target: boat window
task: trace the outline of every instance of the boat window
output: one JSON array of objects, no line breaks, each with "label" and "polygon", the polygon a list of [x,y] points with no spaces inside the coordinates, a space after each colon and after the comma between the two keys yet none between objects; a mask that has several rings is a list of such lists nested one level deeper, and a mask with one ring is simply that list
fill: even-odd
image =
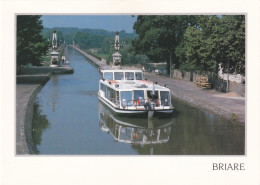
[{"label": "boat window", "polygon": [[143,107],[144,103],[144,91],[142,90],[134,90],[134,103],[138,103],[136,104],[140,106],[141,104]]},{"label": "boat window", "polygon": [[123,107],[132,106],[132,91],[122,91],[120,92],[121,100],[121,106]]},{"label": "boat window", "polygon": [[132,128],[132,141],[136,142],[140,141],[138,142],[143,141],[143,136],[142,138],[143,133],[142,135],[143,129],[137,128]]},{"label": "boat window", "polygon": [[115,80],[123,80],[124,78],[123,72],[115,72],[114,74]]},{"label": "boat window", "polygon": [[104,92],[106,92],[106,86],[102,83],[101,82],[100,89]]},{"label": "boat window", "polygon": [[151,91],[147,91],[147,96],[150,102],[151,100],[155,105],[156,106],[160,106],[159,98],[158,91],[153,91],[155,92]]},{"label": "boat window", "polygon": [[169,91],[160,91],[161,103],[161,104],[165,106],[169,106],[170,100]]},{"label": "boat window", "polygon": [[111,89],[112,88],[107,87],[106,96],[107,99],[114,103],[116,103],[116,97],[115,90]]},{"label": "boat window", "polygon": [[159,140],[167,140],[168,142],[170,133],[171,130],[171,127],[166,128],[160,129],[160,133]]},{"label": "boat window", "polygon": [[120,104],[119,97],[119,91],[116,91],[116,103],[114,104],[119,105]]},{"label": "boat window", "polygon": [[109,80],[113,80],[113,72],[105,72],[104,75],[104,79]]},{"label": "boat window", "polygon": [[120,133],[118,139],[126,141],[131,141],[132,129],[133,128],[129,127],[121,126],[120,131]]},{"label": "boat window", "polygon": [[125,72],[125,79],[128,80],[134,80],[134,72]]},{"label": "boat window", "polygon": [[137,80],[143,80],[143,76],[142,72],[137,72],[135,73],[136,79]]},{"label": "boat window", "polygon": [[153,91],[147,91],[147,97],[150,99],[158,99],[159,95],[158,97],[158,91],[155,91],[153,94]]}]

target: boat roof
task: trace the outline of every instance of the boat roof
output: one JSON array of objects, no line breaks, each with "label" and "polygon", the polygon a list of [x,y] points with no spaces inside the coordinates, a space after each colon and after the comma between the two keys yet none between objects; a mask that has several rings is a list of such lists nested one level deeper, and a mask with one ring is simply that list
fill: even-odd
[{"label": "boat roof", "polygon": [[[103,81],[104,84],[116,90],[122,91],[137,90],[153,90],[153,82],[145,80],[125,80],[127,81],[119,80],[121,81],[115,80],[101,80],[99,81]],[[154,89],[157,90],[161,90],[168,91],[170,90],[166,87],[155,84],[154,85]]]},{"label": "boat roof", "polygon": [[103,69],[99,71],[103,72],[144,72],[142,70],[138,69]]}]

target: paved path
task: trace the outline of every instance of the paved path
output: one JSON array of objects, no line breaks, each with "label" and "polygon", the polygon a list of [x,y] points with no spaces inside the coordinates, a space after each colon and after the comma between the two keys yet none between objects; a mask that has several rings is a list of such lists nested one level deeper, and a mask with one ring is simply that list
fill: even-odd
[{"label": "paved path", "polygon": [[[245,124],[245,98],[238,95],[235,95],[231,93],[223,93],[212,90],[202,89],[198,87],[193,83],[175,79],[164,76],[159,75],[155,75],[151,73],[145,73],[145,78],[151,81],[157,81],[161,85],[168,84],[168,86],[171,90],[173,96],[182,100],[192,105],[210,112],[214,113],[223,117],[231,120],[236,118],[241,124]],[[73,47],[85,56],[99,67],[103,69],[110,69],[112,68],[94,57],[88,54],[82,50],[76,47]]]},{"label": "paved path", "polygon": [[33,108],[34,100],[37,94],[42,87],[42,85],[38,84],[17,84],[16,87],[16,154],[30,154],[34,153],[34,147],[32,143],[31,127],[31,123],[33,115]]},{"label": "paved path", "polygon": [[224,117],[229,119],[233,119],[231,114],[235,114],[238,118],[239,122],[244,123],[245,121],[245,98],[238,95],[235,95],[218,92],[214,90],[203,89],[198,87],[193,83],[174,79],[164,76],[156,75],[149,73],[145,73],[145,78],[151,81],[157,81],[161,85],[168,84],[168,87],[172,90],[172,95],[189,103],[200,108],[204,109]]},{"label": "paved path", "polygon": [[66,46],[63,51],[63,55],[64,55],[66,60],[69,61],[69,57],[68,50],[67,46]]}]

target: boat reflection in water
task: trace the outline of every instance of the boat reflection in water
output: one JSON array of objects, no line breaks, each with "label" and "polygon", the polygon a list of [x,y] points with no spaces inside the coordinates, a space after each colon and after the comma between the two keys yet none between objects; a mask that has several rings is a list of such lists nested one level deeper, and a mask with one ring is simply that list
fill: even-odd
[{"label": "boat reflection in water", "polygon": [[150,119],[140,118],[132,117],[134,118],[116,116],[106,107],[99,101],[99,111],[100,127],[102,131],[110,133],[113,137],[115,141],[120,142],[144,145],[151,144],[149,145],[165,143],[169,141],[170,134],[173,122],[173,118],[158,118]]}]

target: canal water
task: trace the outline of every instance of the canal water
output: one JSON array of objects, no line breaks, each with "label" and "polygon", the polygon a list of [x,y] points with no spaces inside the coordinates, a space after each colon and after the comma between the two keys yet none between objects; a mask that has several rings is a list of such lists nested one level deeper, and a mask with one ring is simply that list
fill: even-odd
[{"label": "canal water", "polygon": [[34,107],[33,130],[33,139],[38,154],[51,155],[73,155],[164,155],[241,155],[245,154],[245,132],[244,127],[237,126],[235,123],[229,123],[211,114],[188,105],[178,100],[173,99],[172,103],[177,111],[170,117],[156,117],[151,120],[144,118],[129,118],[116,116],[106,107],[99,101],[97,96],[99,75],[98,71],[79,53],[71,48],[69,48],[69,60],[71,65],[74,69],[74,74],[60,75],[53,76],[37,96]]}]

